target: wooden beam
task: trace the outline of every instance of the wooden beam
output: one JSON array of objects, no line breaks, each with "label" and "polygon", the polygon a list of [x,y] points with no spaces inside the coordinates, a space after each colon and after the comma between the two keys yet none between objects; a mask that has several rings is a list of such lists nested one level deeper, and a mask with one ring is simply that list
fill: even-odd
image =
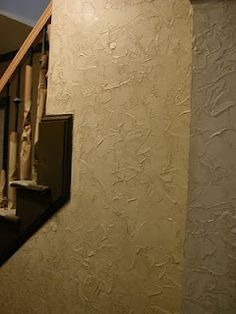
[{"label": "wooden beam", "polygon": [[52,13],[52,2],[50,2],[50,3],[30,33],[22,45],[20,49],[12,61],[3,75],[0,80],[0,92],[1,92],[11,77],[31,46],[49,19]]}]

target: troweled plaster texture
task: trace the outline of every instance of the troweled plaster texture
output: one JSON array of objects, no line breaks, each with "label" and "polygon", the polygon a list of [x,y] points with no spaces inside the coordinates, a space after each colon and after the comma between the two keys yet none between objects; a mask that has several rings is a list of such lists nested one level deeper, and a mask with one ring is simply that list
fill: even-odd
[{"label": "troweled plaster texture", "polygon": [[187,238],[185,250],[185,299],[184,314],[236,314],[236,308],[236,1],[194,1],[193,14],[194,18],[193,27],[194,40],[193,51],[193,88],[191,130],[189,208],[187,227]]},{"label": "troweled plaster texture", "polygon": [[18,313],[26,314],[99,313],[103,314],[148,313],[181,313],[183,245],[187,202],[187,183],[189,140],[191,65],[191,15],[189,0],[159,0],[153,1],[131,0],[93,0],[89,1],[67,0],[54,0],[49,84],[48,113],[74,113],[73,170],[71,201],[15,254],[0,270],[0,302],[1,314]]}]

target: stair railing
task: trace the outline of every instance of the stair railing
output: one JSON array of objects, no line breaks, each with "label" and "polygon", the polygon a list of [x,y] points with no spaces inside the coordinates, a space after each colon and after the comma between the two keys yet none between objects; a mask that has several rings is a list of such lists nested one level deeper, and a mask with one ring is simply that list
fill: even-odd
[{"label": "stair railing", "polygon": [[[32,70],[33,46],[38,40],[40,33],[44,30],[43,35],[42,45],[45,51],[45,30],[46,28],[52,13],[52,3],[51,1],[33,28],[17,53],[0,79],[0,94],[2,93],[5,87],[9,85],[17,70],[18,76],[17,91],[18,94],[14,100],[14,103],[21,102],[20,97],[20,89],[21,73],[20,69],[23,62],[29,51],[30,52],[31,58],[31,66],[27,67]],[[11,137],[15,132],[18,137],[17,131],[18,111],[16,111],[16,131],[9,133],[8,141],[10,146],[8,150],[7,155],[9,159],[8,167],[0,170],[1,174],[0,183],[0,189],[5,191],[4,196],[1,201],[1,209],[2,207],[3,199],[8,198],[8,208],[14,208],[15,205],[13,204],[9,207],[9,200],[14,199],[15,189],[9,188],[6,193],[6,187],[10,187],[9,186],[10,181],[14,180],[13,177],[15,177],[17,162],[18,161],[14,159],[19,155],[19,150],[20,144],[22,145],[21,139],[17,137],[15,140]],[[31,94],[32,78],[28,82],[30,86],[28,89],[28,94]],[[33,155],[33,147],[28,154],[30,154],[28,158],[30,160]],[[15,158],[9,158],[9,151],[13,152],[10,157],[12,156]],[[30,78],[33,74],[29,73],[28,77]],[[38,122],[35,124],[39,124],[40,120],[35,122]],[[25,88],[24,94],[26,94],[26,90]],[[14,106],[17,108],[20,106]],[[33,146],[36,143],[32,143]],[[14,167],[13,163],[16,164]],[[25,129],[27,130],[27,125]],[[46,77],[46,73],[44,76]],[[14,174],[10,175],[14,172]]]},{"label": "stair railing", "polygon": [[45,10],[28,36],[24,42],[16,55],[12,61],[3,75],[0,80],[0,94],[4,88],[19,65],[35,40],[46,24],[51,16],[52,12],[52,3],[50,3]]}]

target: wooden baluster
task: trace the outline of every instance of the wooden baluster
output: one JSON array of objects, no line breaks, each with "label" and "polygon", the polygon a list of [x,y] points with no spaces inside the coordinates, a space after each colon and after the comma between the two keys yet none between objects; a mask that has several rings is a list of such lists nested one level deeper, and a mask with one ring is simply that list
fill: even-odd
[{"label": "wooden baluster", "polygon": [[48,59],[48,54],[46,51],[47,28],[45,27],[43,32],[42,45],[42,49],[40,61],[39,81],[38,84],[37,106],[37,110],[35,127],[34,144],[34,162],[33,173],[33,177],[36,181],[37,177],[37,146],[38,140],[39,124],[43,117],[45,113],[46,102],[47,92],[47,81]]},{"label": "wooden baluster", "polygon": [[[21,66],[18,67],[17,85],[17,89],[16,96],[14,100],[15,107],[14,126],[14,130],[10,133],[9,154],[9,164],[8,181],[9,183],[18,179],[18,152],[19,138],[18,127],[19,113],[19,109],[21,101],[20,97],[21,77]],[[13,188],[9,186],[8,193],[8,207],[11,209],[15,208],[16,199],[15,188]]]},{"label": "wooden baluster", "polygon": [[25,74],[24,97],[24,111],[23,122],[22,127],[23,125],[23,130],[21,139],[20,144],[20,180],[31,180],[32,174],[31,151],[32,153],[32,121],[31,117],[32,95],[32,76],[33,70],[32,72],[33,56],[33,47],[30,50],[30,58],[29,63],[25,67]]}]

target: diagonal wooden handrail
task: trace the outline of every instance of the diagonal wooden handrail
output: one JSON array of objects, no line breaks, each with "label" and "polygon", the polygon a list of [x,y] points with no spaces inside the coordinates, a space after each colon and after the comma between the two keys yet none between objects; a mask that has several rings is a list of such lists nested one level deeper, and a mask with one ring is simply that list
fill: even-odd
[{"label": "diagonal wooden handrail", "polygon": [[43,13],[30,33],[22,45],[20,49],[12,61],[3,75],[0,80],[0,92],[2,91],[5,86],[8,82],[12,75],[15,71],[18,66],[37,37],[49,19],[52,13],[52,2],[50,2],[50,3]]}]

